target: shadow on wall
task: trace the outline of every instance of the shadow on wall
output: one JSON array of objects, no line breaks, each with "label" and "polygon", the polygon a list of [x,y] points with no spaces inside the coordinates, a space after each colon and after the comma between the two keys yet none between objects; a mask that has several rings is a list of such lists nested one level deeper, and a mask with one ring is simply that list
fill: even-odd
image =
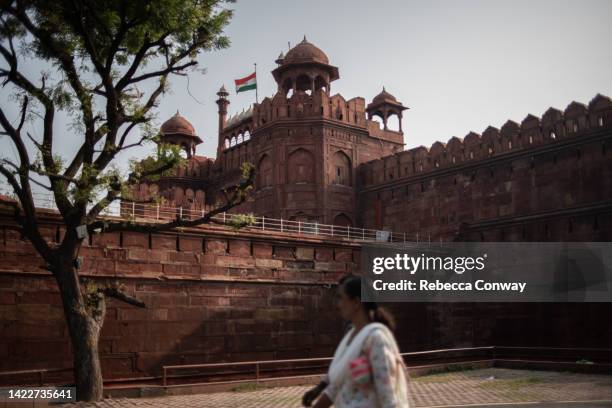
[{"label": "shadow on wall", "polygon": [[[163,365],[202,364],[235,361],[246,361],[331,356],[342,332],[342,324],[335,310],[333,290],[319,287],[273,284],[263,284],[191,283],[158,283],[136,284],[136,292],[148,305],[148,309],[138,309],[119,307],[117,313],[119,319],[104,327],[102,335],[104,339],[113,340],[114,345],[113,352],[135,353],[137,357],[136,375],[151,376],[161,375]],[[119,337],[115,332],[118,325]]]}]

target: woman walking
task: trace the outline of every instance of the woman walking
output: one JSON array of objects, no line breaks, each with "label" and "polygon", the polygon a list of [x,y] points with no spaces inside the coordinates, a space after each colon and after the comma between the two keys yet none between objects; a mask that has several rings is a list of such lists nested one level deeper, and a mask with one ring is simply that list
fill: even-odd
[{"label": "woman walking", "polygon": [[361,302],[361,277],[349,275],[340,280],[338,304],[342,317],[352,323],[352,327],[345,335],[336,350],[326,378],[327,385],[322,394],[315,404],[314,408],[326,408],[332,406],[339,408],[409,408],[405,367],[393,334],[394,322],[389,313],[373,302]]}]

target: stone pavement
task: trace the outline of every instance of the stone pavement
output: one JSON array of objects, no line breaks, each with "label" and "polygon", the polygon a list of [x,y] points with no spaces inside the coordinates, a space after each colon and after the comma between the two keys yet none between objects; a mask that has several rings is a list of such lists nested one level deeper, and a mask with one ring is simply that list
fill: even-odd
[{"label": "stone pavement", "polygon": [[[416,407],[444,407],[467,406],[484,408],[489,406],[499,408],[514,406],[539,407],[612,407],[612,376],[558,372],[551,372],[490,368],[470,371],[436,374],[412,378],[410,382],[412,405]],[[262,388],[246,383],[229,392],[136,399],[109,399],[96,403],[65,404],[63,408],[137,408],[141,407],[198,408],[289,408],[300,407],[301,395],[310,387],[302,386]],[[522,404],[535,401],[542,404]]]}]

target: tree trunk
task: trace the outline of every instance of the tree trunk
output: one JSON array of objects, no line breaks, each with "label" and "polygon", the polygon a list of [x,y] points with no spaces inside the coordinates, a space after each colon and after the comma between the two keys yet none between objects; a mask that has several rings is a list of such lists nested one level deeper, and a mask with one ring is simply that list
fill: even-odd
[{"label": "tree trunk", "polygon": [[98,350],[99,334],[98,325],[91,317],[78,315],[74,317],[69,325],[73,350],[74,378],[77,391],[76,396],[79,401],[97,401],[102,399],[103,386],[103,382]]},{"label": "tree trunk", "polygon": [[103,382],[98,350],[99,337],[105,313],[105,300],[103,295],[97,292],[86,293],[82,292],[77,272],[73,262],[73,251],[62,251],[63,254],[58,257],[55,263],[54,272],[61,294],[65,316],[72,344],[74,377],[76,389],[76,398],[80,401],[96,401],[102,399]]}]

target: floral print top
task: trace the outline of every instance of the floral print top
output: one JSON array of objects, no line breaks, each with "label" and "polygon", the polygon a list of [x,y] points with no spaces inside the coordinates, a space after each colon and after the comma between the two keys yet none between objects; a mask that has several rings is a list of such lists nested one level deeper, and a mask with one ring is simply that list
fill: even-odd
[{"label": "floral print top", "polygon": [[396,340],[385,335],[379,330],[374,330],[364,342],[360,357],[365,357],[370,364],[371,369],[369,381],[363,384],[356,384],[350,376],[344,380],[341,386],[337,387],[331,384],[327,386],[324,392],[333,401],[336,408],[408,408],[407,384],[403,365],[397,352],[397,346],[392,343]]}]

